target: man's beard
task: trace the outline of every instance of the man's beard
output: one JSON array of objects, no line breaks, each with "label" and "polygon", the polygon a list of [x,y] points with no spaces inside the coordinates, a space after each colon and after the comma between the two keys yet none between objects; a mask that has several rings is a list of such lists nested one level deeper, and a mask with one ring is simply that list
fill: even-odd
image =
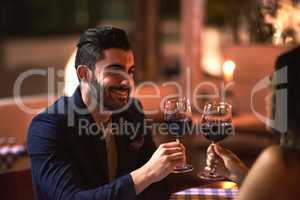
[{"label": "man's beard", "polygon": [[97,106],[100,110],[101,111],[106,111],[111,112],[119,110],[125,107],[127,103],[116,102],[116,100],[111,96],[110,91],[111,93],[111,88],[109,88],[109,87],[99,83],[95,77],[94,76],[90,83],[90,95],[92,99]]}]

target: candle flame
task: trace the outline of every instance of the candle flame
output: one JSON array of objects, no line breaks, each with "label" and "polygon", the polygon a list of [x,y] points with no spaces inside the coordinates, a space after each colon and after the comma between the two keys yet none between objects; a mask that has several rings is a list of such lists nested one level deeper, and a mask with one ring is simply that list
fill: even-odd
[{"label": "candle flame", "polygon": [[223,71],[224,77],[226,81],[232,81],[233,79],[233,74],[236,67],[236,65],[232,60],[228,60],[224,62],[223,67]]}]

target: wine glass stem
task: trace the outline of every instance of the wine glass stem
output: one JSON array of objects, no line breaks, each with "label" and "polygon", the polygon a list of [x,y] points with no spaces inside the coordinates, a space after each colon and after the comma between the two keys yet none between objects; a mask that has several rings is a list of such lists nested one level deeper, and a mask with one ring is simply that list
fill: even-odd
[{"label": "wine glass stem", "polygon": [[[177,136],[176,138],[176,142],[179,143],[180,143],[180,140]],[[180,166],[184,168],[185,166],[185,164],[182,164],[184,165]]]},{"label": "wine glass stem", "polygon": [[[210,174],[214,174],[214,172],[211,172],[214,171],[215,167],[213,165],[212,169],[213,170],[209,172]],[[211,145],[215,145],[216,143],[217,142],[211,141]],[[215,155],[214,147],[213,150],[213,151]],[[207,155],[208,157],[208,154]]]}]

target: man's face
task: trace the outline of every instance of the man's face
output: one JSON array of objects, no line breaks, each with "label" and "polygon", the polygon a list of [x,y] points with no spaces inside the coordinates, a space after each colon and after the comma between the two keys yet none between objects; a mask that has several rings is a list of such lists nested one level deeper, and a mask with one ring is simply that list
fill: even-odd
[{"label": "man's face", "polygon": [[128,102],[133,85],[134,62],[134,58],[133,53],[131,50],[126,51],[121,49],[112,48],[110,49],[104,50],[104,59],[99,60],[95,65],[95,69],[93,73],[93,76],[90,82],[90,87],[91,95],[97,102],[100,106],[102,104],[106,110],[113,111],[123,108]]}]

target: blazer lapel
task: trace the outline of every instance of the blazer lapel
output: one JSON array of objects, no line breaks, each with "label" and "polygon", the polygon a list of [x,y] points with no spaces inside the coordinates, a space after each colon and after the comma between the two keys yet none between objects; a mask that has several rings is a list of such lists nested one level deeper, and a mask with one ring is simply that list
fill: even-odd
[{"label": "blazer lapel", "polygon": [[[99,131],[99,126],[94,125],[96,124],[96,123],[92,117],[92,116],[88,111],[84,103],[83,102],[79,86],[71,97],[73,105],[75,105],[75,108],[78,108],[82,110],[86,109],[86,112],[82,113],[77,113],[74,109],[75,114],[75,118],[79,119],[83,119],[86,120],[88,128],[88,132],[83,135],[83,137],[87,137],[87,138],[89,142],[87,143],[91,145],[86,148],[90,148],[95,155],[95,159],[92,162],[99,164],[100,168],[100,172],[99,172],[105,180],[103,181],[108,184],[108,173],[107,156],[105,140],[100,138],[102,138],[102,131]],[[77,127],[79,131],[78,123],[75,124]]]}]

